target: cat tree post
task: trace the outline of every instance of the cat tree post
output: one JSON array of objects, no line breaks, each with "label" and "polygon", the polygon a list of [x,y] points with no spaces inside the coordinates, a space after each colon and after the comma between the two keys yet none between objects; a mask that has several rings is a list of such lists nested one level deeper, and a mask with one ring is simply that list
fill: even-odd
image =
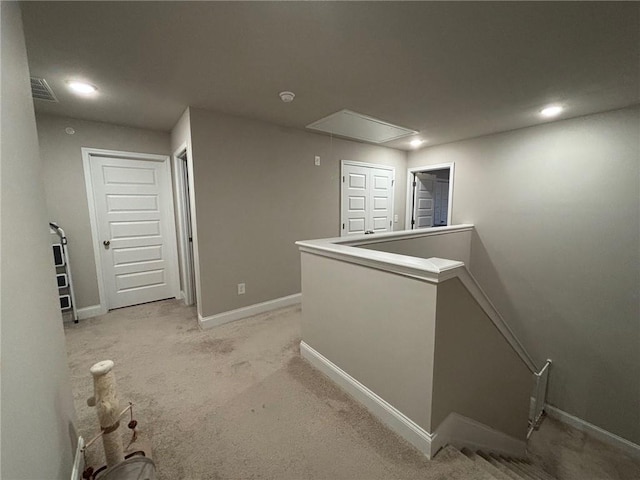
[{"label": "cat tree post", "polygon": [[122,439],[119,430],[119,423],[120,409],[117,395],[115,377],[113,372],[114,362],[110,360],[106,360],[97,363],[90,368],[90,373],[92,374],[94,382],[94,396],[88,400],[88,405],[96,407],[98,417],[102,433],[102,439],[108,468],[125,460]]}]

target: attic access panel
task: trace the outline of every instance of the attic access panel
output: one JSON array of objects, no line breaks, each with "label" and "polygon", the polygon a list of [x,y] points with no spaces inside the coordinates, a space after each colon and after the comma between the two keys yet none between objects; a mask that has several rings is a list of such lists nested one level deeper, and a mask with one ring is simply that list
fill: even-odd
[{"label": "attic access panel", "polygon": [[306,126],[308,129],[320,131],[343,137],[375,143],[379,144],[418,133],[417,131],[402,127],[371,117],[348,110],[342,110],[314,122]]}]

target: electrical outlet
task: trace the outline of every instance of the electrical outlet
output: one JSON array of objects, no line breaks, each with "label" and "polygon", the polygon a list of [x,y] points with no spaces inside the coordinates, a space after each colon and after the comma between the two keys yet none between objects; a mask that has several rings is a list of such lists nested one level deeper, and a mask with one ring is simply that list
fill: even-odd
[{"label": "electrical outlet", "polygon": [[240,283],[237,285],[238,295],[242,295],[245,294],[245,283]]},{"label": "electrical outlet", "polygon": [[320,166],[320,156],[315,156],[314,161],[315,166]]},{"label": "electrical outlet", "polygon": [[395,214],[394,217],[394,223],[398,223],[399,219],[399,218],[398,214]]}]

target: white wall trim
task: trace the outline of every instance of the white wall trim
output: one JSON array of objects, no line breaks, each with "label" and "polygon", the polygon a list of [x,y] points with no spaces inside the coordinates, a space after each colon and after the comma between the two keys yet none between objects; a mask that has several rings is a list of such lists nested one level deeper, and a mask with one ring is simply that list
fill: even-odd
[{"label": "white wall trim", "polygon": [[441,423],[432,435],[432,450],[433,454],[446,445],[451,444],[458,448],[468,448],[472,450],[479,450],[513,457],[524,458],[526,451],[526,441],[517,439],[465,416],[453,412]]},{"label": "white wall trim", "polygon": [[184,152],[187,157],[187,170],[189,153],[186,140],[176,149],[172,155],[173,184],[175,188],[174,194],[174,198],[176,206],[176,214],[178,227],[177,231],[178,251],[180,262],[179,274],[181,279],[181,287],[182,285],[181,297],[186,305],[191,305],[195,303],[194,298],[194,294],[191,283],[192,273],[191,271],[192,265],[188,260],[190,255],[188,249],[190,249],[187,232],[187,212],[186,212],[187,200],[184,191],[186,181],[182,167],[182,160],[178,157]]},{"label": "white wall trim", "polygon": [[184,114],[188,115],[188,135],[186,140],[187,158],[187,168],[189,188],[190,212],[192,231],[192,242],[195,283],[195,296],[194,300],[199,318],[202,316],[202,291],[199,256],[199,244],[196,199],[195,185],[194,164],[194,158],[192,145],[191,128],[190,109],[188,106]]},{"label": "white wall trim", "polygon": [[[91,155],[96,151],[96,155],[100,150],[88,148],[81,148],[82,156],[85,185],[87,196],[87,201],[89,213],[92,239],[92,249],[94,253],[94,261],[96,269],[100,307],[101,311],[108,311],[108,307],[107,302],[104,283],[104,279],[100,252],[98,246],[99,244],[97,218],[97,214],[95,206],[95,200],[91,176],[90,159]],[[77,310],[78,316],[80,319],[80,309]]]},{"label": "white wall trim", "polygon": [[105,306],[98,304],[100,305],[95,305],[81,308],[77,309],[78,319],[82,320],[95,317],[97,316],[106,314],[108,311]]},{"label": "white wall trim", "polygon": [[[175,273],[179,276],[179,268],[177,254],[177,246],[173,192],[171,178],[170,157],[166,155],[153,154],[82,147],[81,150],[82,154],[84,175],[92,238],[92,245],[96,270],[101,311],[107,312],[109,308],[104,282],[104,275],[99,247],[100,243],[94,192],[91,175],[91,157],[108,157],[126,159],[154,161],[163,163],[168,177],[170,191],[168,192],[170,196],[166,202],[168,214],[172,220],[169,226],[171,233],[167,239],[168,260],[175,263]],[[172,280],[173,286],[173,293],[177,297],[180,291],[179,280],[177,276]]]},{"label": "white wall trim", "polygon": [[588,434],[600,441],[621,450],[628,455],[640,461],[640,446],[615,434],[605,430],[582,419],[550,405],[546,404],[545,411],[549,417],[556,419],[570,426]]},{"label": "white wall trim", "polygon": [[474,230],[474,224],[461,224],[457,225],[408,230],[392,232],[385,232],[373,235],[355,235],[347,237],[338,237],[336,243],[343,245],[353,246],[370,245],[380,243],[384,243],[407,239],[421,238],[427,236],[437,236]]},{"label": "white wall trim", "polygon": [[392,430],[410,443],[430,459],[435,452],[432,448],[432,435],[386,401],[326,358],[303,341],[300,342],[300,354],[317,369],[323,373],[350,395],[363,405],[376,417]]},{"label": "white wall trim", "polygon": [[447,221],[447,226],[452,225],[453,218],[452,217],[453,210],[454,176],[455,165],[454,161],[449,163],[445,163],[407,168],[407,191],[405,209],[405,229],[411,230],[411,225],[413,197],[413,189],[412,185],[413,179],[413,174],[417,172],[424,172],[436,170],[448,169],[450,170],[449,179],[449,189]]},{"label": "white wall trim", "polygon": [[[453,276],[454,269],[465,266],[463,262],[452,260],[433,258],[425,259],[381,251],[360,248],[356,246],[367,244],[370,237],[375,235],[359,235],[350,237],[344,237],[296,242],[300,251],[336,259],[430,282],[437,283]],[[473,230],[473,225],[465,224],[453,226],[432,228],[427,231],[408,231],[383,233],[374,236],[378,237],[370,243],[376,243],[381,240],[391,241],[401,239],[415,238],[424,236]]]},{"label": "white wall trim", "polygon": [[301,303],[302,298],[302,294],[298,293],[252,305],[210,316],[204,318],[198,313],[198,320],[201,328],[206,329],[215,327],[227,323],[270,311],[294,305]]}]

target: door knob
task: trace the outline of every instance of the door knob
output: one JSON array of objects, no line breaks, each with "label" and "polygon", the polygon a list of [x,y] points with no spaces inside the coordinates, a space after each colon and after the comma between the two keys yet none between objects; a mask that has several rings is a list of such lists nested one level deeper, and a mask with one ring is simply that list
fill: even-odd
[{"label": "door knob", "polygon": [[103,240],[103,244],[105,247],[109,247],[110,243],[110,241],[109,240],[105,240],[104,242]]}]

